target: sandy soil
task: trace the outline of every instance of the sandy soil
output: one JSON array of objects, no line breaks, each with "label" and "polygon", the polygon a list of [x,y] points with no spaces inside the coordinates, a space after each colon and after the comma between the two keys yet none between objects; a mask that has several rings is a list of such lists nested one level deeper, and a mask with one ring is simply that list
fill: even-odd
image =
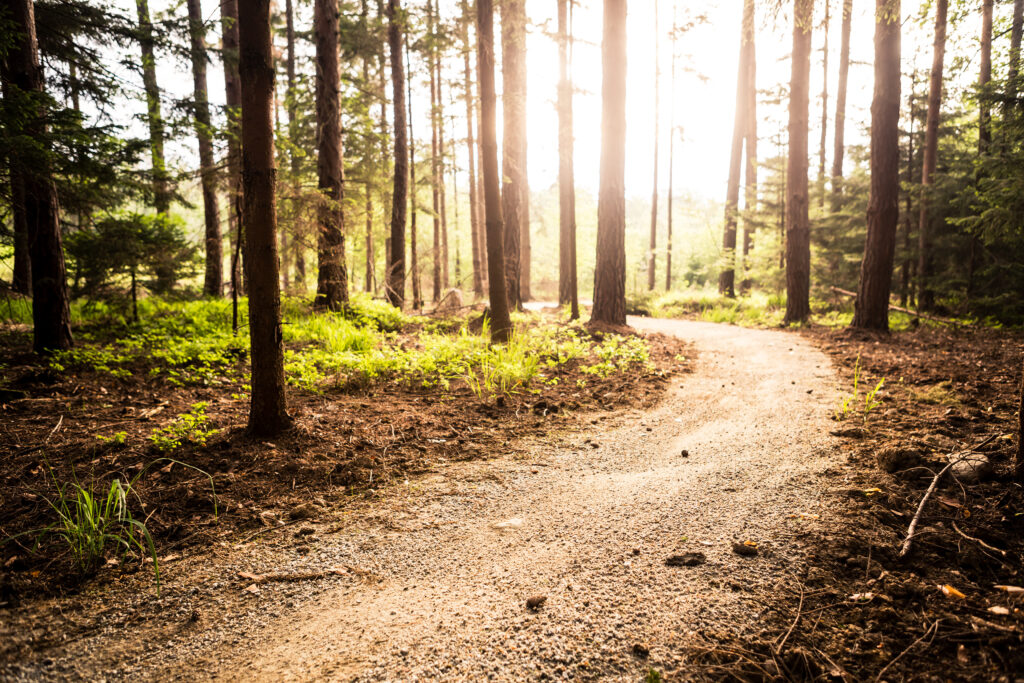
[{"label": "sandy soil", "polygon": [[[72,641],[42,649],[35,660],[0,670],[0,677],[189,680],[517,680],[568,679],[641,680],[650,666],[670,678],[700,676],[686,655],[697,642],[761,633],[763,612],[777,589],[798,580],[811,534],[839,516],[826,492],[840,483],[828,478],[840,459],[828,416],[836,404],[835,374],[827,357],[796,335],[695,322],[632,319],[637,328],[682,336],[698,349],[693,373],[677,379],[657,409],[595,415],[588,431],[514,443],[492,460],[455,464],[416,479],[345,517],[341,525],[311,525],[308,536],[290,535],[287,543],[250,544],[169,568],[162,616],[130,628],[130,619]],[[268,583],[253,588],[236,573],[290,572],[345,566],[344,574],[315,581]],[[704,553],[707,562],[691,567],[667,566],[666,558],[687,552]],[[739,556],[732,543],[756,542],[757,555]],[[537,611],[526,607],[528,597],[547,597]]]}]

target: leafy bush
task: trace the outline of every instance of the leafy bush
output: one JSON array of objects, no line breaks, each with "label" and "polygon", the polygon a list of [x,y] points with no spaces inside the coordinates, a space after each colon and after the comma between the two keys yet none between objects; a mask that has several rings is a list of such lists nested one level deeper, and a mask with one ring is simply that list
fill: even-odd
[{"label": "leafy bush", "polygon": [[207,438],[217,433],[218,429],[209,429],[208,420],[205,411],[208,404],[204,402],[199,402],[192,405],[190,412],[181,414],[168,426],[155,430],[149,438],[159,452],[168,452],[179,448],[184,444],[205,445]]}]

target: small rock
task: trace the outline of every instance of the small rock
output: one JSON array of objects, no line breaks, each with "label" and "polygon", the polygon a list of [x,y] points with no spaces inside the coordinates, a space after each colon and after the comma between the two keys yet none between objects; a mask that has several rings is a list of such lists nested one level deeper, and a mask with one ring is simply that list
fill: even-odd
[{"label": "small rock", "polygon": [[649,648],[646,644],[640,643],[635,643],[632,647],[632,652],[637,658],[645,659],[649,656],[650,652]]},{"label": "small rock", "polygon": [[639,548],[634,548],[632,549],[632,553],[635,557],[636,556],[640,555],[641,552]]},{"label": "small rock", "polygon": [[991,461],[986,455],[980,454],[970,454],[960,458],[952,465],[951,470],[954,477],[963,484],[972,484],[977,483],[989,477],[993,472],[993,466]]},{"label": "small rock", "polygon": [[749,557],[758,555],[759,551],[757,546],[751,544],[739,542],[733,542],[732,545],[733,552],[738,555]]},{"label": "small rock", "polygon": [[198,609],[193,609],[189,616],[189,621],[193,623],[200,621],[201,617],[201,614]]},{"label": "small rock", "polygon": [[691,552],[678,555],[674,555],[667,558],[665,564],[672,567],[690,567],[700,565],[706,563],[706,556],[700,552]]},{"label": "small rock", "polygon": [[892,445],[881,448],[876,454],[876,461],[879,468],[885,472],[890,474],[911,468],[919,464],[921,460],[921,454],[919,450],[915,449],[902,447],[897,445]]},{"label": "small rock", "polygon": [[684,449],[681,452],[681,457],[686,458],[690,455],[688,450]]},{"label": "small rock", "polygon": [[529,610],[533,611],[537,611],[545,604],[547,600],[547,596],[543,595],[538,595],[530,597],[526,601],[526,606]]},{"label": "small rock", "polygon": [[290,518],[294,520],[307,519],[314,517],[318,514],[320,510],[315,504],[308,502],[299,505],[292,509],[289,514]]}]

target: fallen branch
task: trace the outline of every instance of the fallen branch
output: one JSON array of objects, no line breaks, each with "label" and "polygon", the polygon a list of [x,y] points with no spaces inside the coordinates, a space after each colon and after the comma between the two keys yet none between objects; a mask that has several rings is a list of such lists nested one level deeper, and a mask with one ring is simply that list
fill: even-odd
[{"label": "fallen branch", "polygon": [[969,449],[957,453],[960,457],[951,456],[948,464],[936,474],[921,500],[908,528],[907,536],[897,557],[902,558],[909,553],[915,533],[926,503],[938,485],[941,479],[950,468],[965,457],[975,452],[995,439],[997,435],[992,435],[979,444]]},{"label": "fallen branch", "polygon": [[[954,320],[926,314],[893,304],[889,304],[888,309],[903,313],[935,322],[960,327],[965,326],[961,322]],[[832,286],[831,285],[830,290],[835,293],[850,297],[856,298],[858,293]]]},{"label": "fallen branch", "polygon": [[933,623],[925,632],[921,637],[916,640],[886,665],[877,675],[875,679],[876,683],[881,680],[886,671],[918,644],[928,637],[928,635],[934,631],[936,632],[941,619]]},{"label": "fallen branch", "polygon": [[952,524],[953,529],[961,536],[966,539],[977,543],[984,548],[999,553],[1006,558],[1007,554],[1007,551],[999,549],[988,544],[982,540],[968,535],[958,528],[955,521]]}]

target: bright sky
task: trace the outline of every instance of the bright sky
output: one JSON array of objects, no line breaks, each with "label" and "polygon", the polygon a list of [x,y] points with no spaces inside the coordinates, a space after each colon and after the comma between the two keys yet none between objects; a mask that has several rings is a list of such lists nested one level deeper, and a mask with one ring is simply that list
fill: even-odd
[{"label": "bright sky", "polygon": [[[742,0],[708,0],[698,3],[681,0],[630,0],[628,17],[627,152],[626,189],[629,196],[648,196],[651,190],[654,138],[655,55],[660,57],[661,105],[658,129],[661,145],[659,183],[663,192],[667,189],[669,117],[674,99],[675,124],[683,130],[676,146],[675,189],[678,194],[689,193],[718,201],[724,198],[733,121]],[[554,105],[558,74],[557,44],[548,34],[556,31],[556,0],[526,0],[531,25],[528,40],[528,113],[530,186],[536,191],[557,182],[557,116]],[[573,67],[577,94],[574,100],[577,186],[596,192],[599,168],[602,0],[578,0],[573,19],[576,42]],[[788,1],[779,15],[766,16],[765,2],[758,2],[756,46],[759,99],[759,155],[763,159],[776,153],[775,143],[785,143],[785,108],[763,104],[783,86],[789,88],[791,32]],[[855,0],[847,116],[847,144],[866,144],[872,83],[874,1]],[[812,154],[811,173],[816,174],[821,110],[823,0],[817,0],[812,60],[810,149]],[[840,32],[841,0],[829,0],[832,10],[829,32],[828,166],[830,168]],[[930,28],[909,20],[904,23],[903,56],[905,74],[915,62],[921,68],[930,63]],[[165,61],[160,64],[160,85],[173,97],[189,97],[192,85],[188,64]],[[420,150],[428,133],[423,119],[429,107],[424,71],[414,60],[414,104]],[[701,11],[708,20],[680,37],[676,46],[677,74],[674,91],[671,80],[672,45],[669,37],[674,17],[683,25]],[[950,29],[950,47],[976,38],[975,19],[971,15]],[[203,0],[203,13],[209,20],[211,46],[219,41],[219,13],[215,0]],[[208,72],[211,102],[223,103],[223,75],[216,62]],[[308,29],[313,8],[309,0],[297,0],[297,28]],[[175,150],[185,163],[194,155],[194,141],[185,138]],[[152,2],[154,16],[172,6],[183,16],[183,2]],[[458,0],[441,0],[441,11],[448,19],[457,15]],[[461,58],[454,55],[448,60],[457,81],[461,83]],[[919,14],[918,2],[903,1],[905,16]],[[118,0],[119,4],[134,17],[134,2]],[[456,134],[463,137],[466,123],[460,117],[456,122]],[[464,146],[458,147],[460,169],[466,167]],[[284,49],[284,35],[274,38],[279,51]],[[141,100],[136,103],[139,116],[144,112]],[[301,47],[307,55],[312,49],[307,43]],[[655,31],[655,6],[660,24]],[[496,39],[501,39],[496,21]]]}]

